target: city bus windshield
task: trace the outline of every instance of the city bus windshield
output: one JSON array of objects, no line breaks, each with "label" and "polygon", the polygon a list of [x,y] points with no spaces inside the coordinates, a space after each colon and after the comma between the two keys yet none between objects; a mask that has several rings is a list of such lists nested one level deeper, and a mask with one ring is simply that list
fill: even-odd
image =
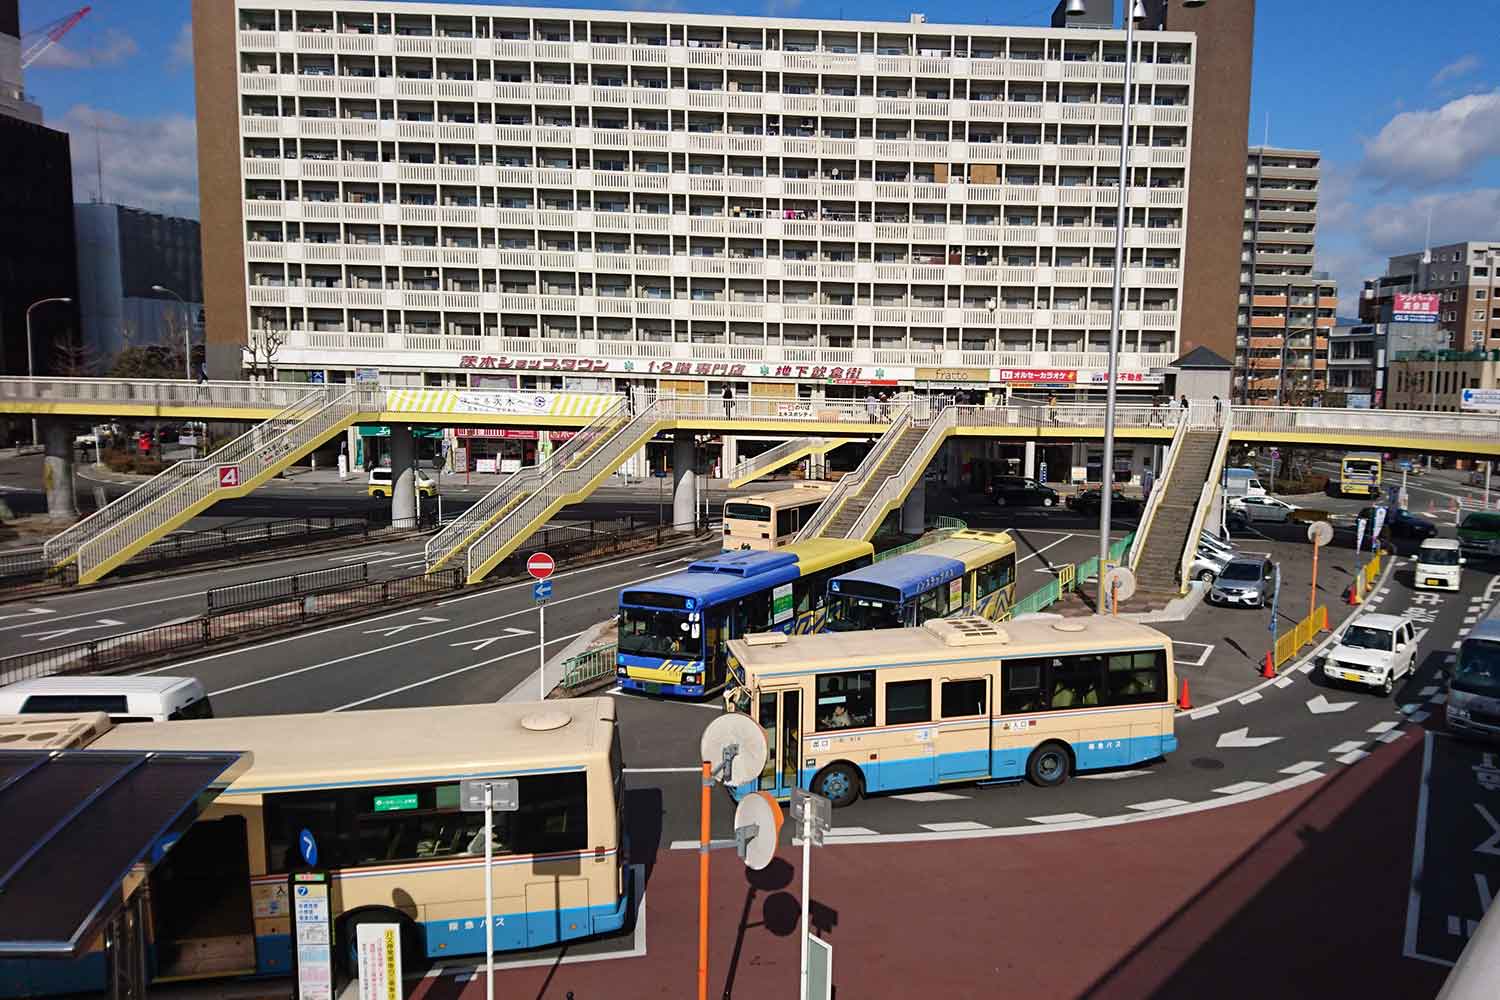
[{"label": "city bus windshield", "polygon": [[1458,691],[1492,697],[1500,697],[1500,642],[1484,640],[1469,639],[1464,641],[1451,680],[1451,687]]},{"label": "city bus windshield", "polygon": [[878,601],[870,598],[847,595],[832,595],[827,618],[827,628],[831,631],[856,631],[903,627],[901,607],[898,603]]},{"label": "city bus windshield", "polygon": [[1376,462],[1364,460],[1346,460],[1343,464],[1343,471],[1346,476],[1370,477],[1379,469]]},{"label": "city bus windshield", "polygon": [[696,623],[689,623],[687,613],[626,607],[621,609],[618,636],[619,653],[685,659],[701,659],[701,636]]},{"label": "city bus windshield", "polygon": [[736,519],[763,522],[769,522],[771,518],[771,511],[768,505],[757,503],[736,503],[732,502],[725,505],[724,514],[725,519]]}]

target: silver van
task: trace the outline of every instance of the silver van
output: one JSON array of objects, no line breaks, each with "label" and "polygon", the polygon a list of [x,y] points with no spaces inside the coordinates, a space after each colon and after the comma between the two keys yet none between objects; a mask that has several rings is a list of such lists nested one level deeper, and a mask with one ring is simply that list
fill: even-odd
[{"label": "silver van", "polygon": [[148,676],[58,676],[22,681],[0,688],[0,715],[105,713],[113,723],[162,721],[211,718],[213,714],[210,701],[200,681],[193,677],[152,675]]}]

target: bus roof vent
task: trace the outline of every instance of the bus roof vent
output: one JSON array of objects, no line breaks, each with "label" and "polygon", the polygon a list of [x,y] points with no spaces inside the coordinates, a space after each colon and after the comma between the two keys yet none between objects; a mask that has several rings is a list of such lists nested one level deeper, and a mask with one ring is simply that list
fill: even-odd
[{"label": "bus roof vent", "polygon": [[1009,634],[996,623],[983,618],[973,617],[940,619],[929,620],[922,627],[943,641],[945,645],[952,647],[967,646],[1009,641]]},{"label": "bus roof vent", "polygon": [[562,728],[571,722],[571,716],[564,712],[553,710],[544,710],[524,715],[520,722],[523,729],[536,732],[545,732],[552,731]]},{"label": "bus roof vent", "polygon": [[10,749],[45,750],[75,749],[86,746],[111,729],[113,725],[105,713],[83,714],[44,714],[0,718],[0,748]]},{"label": "bus roof vent", "polygon": [[766,632],[745,635],[744,640],[748,646],[779,646],[785,644],[790,638],[787,634],[779,632]]},{"label": "bus roof vent", "polygon": [[1068,633],[1078,633],[1086,631],[1087,627],[1084,623],[1074,620],[1063,620],[1053,623],[1052,628],[1058,631]]}]

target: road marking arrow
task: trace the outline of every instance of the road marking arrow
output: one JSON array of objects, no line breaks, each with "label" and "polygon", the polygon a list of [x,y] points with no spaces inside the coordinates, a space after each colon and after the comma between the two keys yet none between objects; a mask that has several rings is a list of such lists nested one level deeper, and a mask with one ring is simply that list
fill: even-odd
[{"label": "road marking arrow", "polygon": [[120,626],[126,623],[117,620],[102,618],[97,620],[97,624],[66,628],[52,631],[24,634],[29,638],[36,638],[40,641],[47,641],[77,632],[105,627]]},{"label": "road marking arrow", "polygon": [[16,614],[0,615],[0,620],[6,620],[14,618],[30,618],[43,615],[58,614],[57,610],[52,608],[38,607],[30,608]]},{"label": "road marking arrow", "polygon": [[1278,741],[1283,737],[1249,737],[1247,726],[1242,728],[1224,733],[1219,738],[1216,745],[1219,748],[1257,748]]},{"label": "road marking arrow", "polygon": [[1316,715],[1342,712],[1352,707],[1357,703],[1353,701],[1332,703],[1327,700],[1326,696],[1320,694],[1306,702],[1307,710]]},{"label": "road marking arrow", "polygon": [[506,635],[499,635],[481,639],[451,643],[450,647],[472,646],[475,652],[484,649],[496,642],[513,637],[533,634],[530,630],[515,628],[506,628]]},{"label": "road marking arrow", "polygon": [[381,634],[386,637],[390,637],[405,630],[427,624],[444,623],[448,621],[447,619],[427,616],[421,616],[418,621],[392,627],[366,630],[364,634]]}]

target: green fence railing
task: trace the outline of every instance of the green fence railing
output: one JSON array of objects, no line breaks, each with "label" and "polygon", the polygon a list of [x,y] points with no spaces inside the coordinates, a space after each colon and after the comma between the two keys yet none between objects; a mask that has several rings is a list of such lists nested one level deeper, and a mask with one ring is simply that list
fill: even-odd
[{"label": "green fence railing", "polygon": [[566,689],[571,689],[608,675],[612,676],[616,673],[617,653],[617,643],[612,642],[586,651],[565,661],[563,667],[563,674],[560,686]]},{"label": "green fence railing", "polygon": [[935,519],[933,529],[916,540],[876,553],[874,557],[875,563],[880,561],[909,553],[944,539],[932,536],[941,533],[945,538],[947,533],[968,528],[967,523],[957,518],[942,516]]}]

